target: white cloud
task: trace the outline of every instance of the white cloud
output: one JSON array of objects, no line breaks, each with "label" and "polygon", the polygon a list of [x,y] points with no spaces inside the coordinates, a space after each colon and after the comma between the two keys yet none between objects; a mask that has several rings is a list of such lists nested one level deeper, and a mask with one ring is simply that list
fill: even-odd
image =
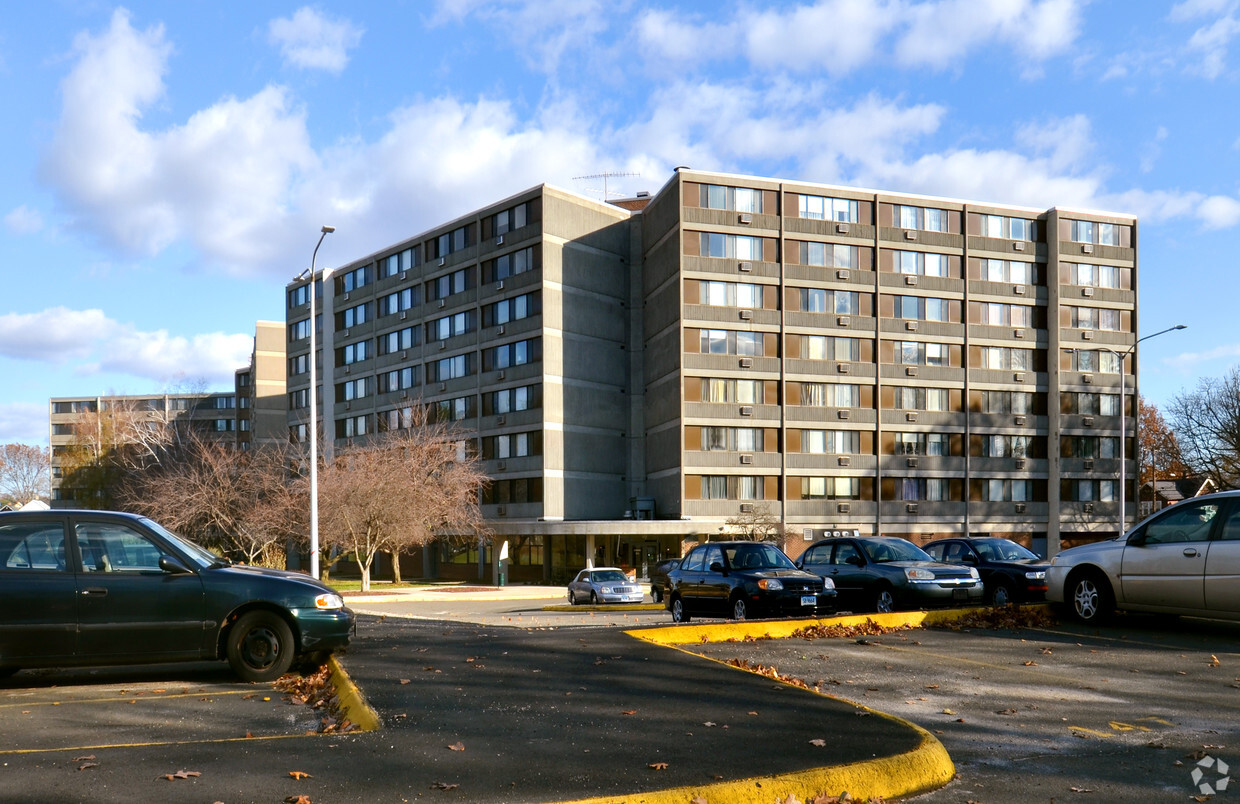
[{"label": "white cloud", "polygon": [[900,24],[901,0],[874,0],[870,3],[851,0],[821,0],[813,4],[796,6],[787,11],[768,10],[752,14],[744,13],[736,23],[744,33],[747,54],[751,62],[759,67],[805,71],[823,70],[834,75],[847,73],[870,61],[881,57],[880,40]]},{"label": "white cloud", "polygon": [[41,215],[38,211],[23,205],[10,211],[4,218],[5,225],[11,232],[22,235],[35,233],[43,229],[43,220]]},{"label": "white cloud", "polygon": [[299,9],[290,17],[271,20],[268,29],[269,42],[278,47],[286,63],[305,69],[319,69],[339,74],[347,66],[350,50],[357,47],[361,41],[364,29],[344,19],[331,19],[316,9],[306,6]]},{"label": "white cloud", "polygon": [[101,369],[165,383],[186,378],[206,378],[215,384],[231,383],[234,371],[248,363],[253,344],[252,335],[209,333],[187,337],[172,337],[165,331],[145,332],[111,319],[99,309],[74,310],[63,307],[56,307],[33,313],[12,313],[0,315],[0,356],[12,359],[58,364],[75,363],[80,372],[93,373]]},{"label": "white cloud", "polygon": [[24,443],[47,446],[49,425],[47,404],[16,402],[0,404],[0,443]]},{"label": "white cloud", "polygon": [[907,30],[896,45],[896,55],[906,65],[923,65],[944,69],[958,62],[972,50],[988,45],[999,45],[1013,49],[1030,61],[1039,62],[1068,51],[1080,32],[1081,22],[1079,5],[1072,0],[1014,0],[944,0],[944,2],[915,4],[907,7]]}]

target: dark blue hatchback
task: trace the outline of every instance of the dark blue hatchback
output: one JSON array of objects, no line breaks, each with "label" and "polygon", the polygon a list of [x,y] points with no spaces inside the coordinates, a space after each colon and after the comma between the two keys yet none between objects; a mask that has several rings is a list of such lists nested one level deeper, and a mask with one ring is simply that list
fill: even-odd
[{"label": "dark blue hatchback", "polygon": [[281,676],[299,658],[319,658],[348,644],[356,617],[332,589],[302,574],[265,568],[233,565],[143,517],[119,512],[81,511],[0,512],[0,676],[26,668],[226,659],[238,676],[247,681],[268,681]]}]

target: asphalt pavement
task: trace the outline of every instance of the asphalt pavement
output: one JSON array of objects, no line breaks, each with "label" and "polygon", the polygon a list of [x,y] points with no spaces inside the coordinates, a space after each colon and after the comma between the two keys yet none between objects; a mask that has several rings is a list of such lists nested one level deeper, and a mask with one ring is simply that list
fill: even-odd
[{"label": "asphalt pavement", "polygon": [[[76,713],[65,717],[59,687],[101,691],[99,670],[16,676],[0,683],[0,802],[277,802],[304,794],[313,803],[431,800],[483,802],[620,801],[771,801],[792,794],[805,801],[819,794],[893,797],[947,781],[953,769],[940,744],[927,731],[894,718],[629,635],[609,624],[630,611],[582,611],[557,617],[572,627],[543,624],[484,624],[361,614],[354,643],[338,661],[376,714],[381,728],[367,733],[305,737],[299,712],[262,684],[247,688],[220,676],[221,664],[123,670],[104,678],[128,692],[138,682],[165,680],[185,686],[176,716],[148,710],[118,694],[81,704]],[[517,587],[504,604],[541,618],[518,595],[531,592]],[[400,604],[389,596],[375,604],[353,596],[351,607]],[[449,593],[460,606],[476,593]],[[129,719],[127,730],[114,725],[116,716]],[[656,614],[632,611],[634,621]],[[592,624],[589,617],[607,618],[604,626]]]}]

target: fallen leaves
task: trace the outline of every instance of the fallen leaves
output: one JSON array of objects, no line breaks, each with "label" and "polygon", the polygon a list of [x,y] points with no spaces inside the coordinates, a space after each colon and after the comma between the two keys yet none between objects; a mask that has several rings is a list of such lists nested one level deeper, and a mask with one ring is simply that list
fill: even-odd
[{"label": "fallen leaves", "polygon": [[304,794],[298,794],[289,796],[284,799],[285,804],[312,804],[311,798]]},{"label": "fallen leaves", "polygon": [[653,763],[649,763],[648,767],[654,770],[665,770],[669,767],[667,762],[655,762]]},{"label": "fallen leaves", "polygon": [[294,779],[299,781],[306,778],[313,778],[311,774],[301,771],[288,771],[288,775]]},{"label": "fallen leaves", "polygon": [[437,781],[430,785],[431,789],[435,789],[439,790],[448,791],[454,790],[459,788],[459,784],[441,782]]},{"label": "fallen leaves", "polygon": [[201,776],[201,772],[180,770],[170,774],[164,774],[163,778],[170,781],[182,780],[192,778],[196,778]]},{"label": "fallen leaves", "polygon": [[1035,608],[1012,605],[1003,607],[977,609],[949,622],[935,624],[931,627],[958,631],[971,628],[1007,629],[1018,629],[1056,625],[1059,621],[1045,608]]},{"label": "fallen leaves", "polygon": [[459,741],[447,746],[449,750],[457,752],[461,752],[465,751],[465,747],[463,743]]}]

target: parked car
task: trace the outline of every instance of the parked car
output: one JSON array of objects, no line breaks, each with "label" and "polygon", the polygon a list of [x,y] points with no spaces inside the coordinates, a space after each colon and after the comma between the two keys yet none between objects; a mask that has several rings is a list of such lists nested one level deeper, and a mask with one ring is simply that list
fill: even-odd
[{"label": "parked car", "polygon": [[129,664],[156,662],[226,659],[236,674],[246,681],[269,681],[286,673],[297,658],[318,658],[347,645],[356,618],[332,589],[302,574],[258,567],[234,565],[144,517],[116,512],[56,510],[0,513],[0,582],[6,613],[0,620],[0,677],[24,668]]},{"label": "parked car", "polygon": [[665,589],[670,571],[679,566],[682,561],[681,557],[659,561],[649,572],[649,578],[652,600],[656,603],[663,602]]},{"label": "parked car", "polygon": [[710,542],[696,546],[668,575],[666,606],[676,623],[688,622],[693,615],[731,618],[737,620],[768,616],[824,616],[835,611],[835,591],[830,583],[815,575],[799,570],[779,548],[771,544],[747,541]]},{"label": "parked car", "polygon": [[832,581],[837,589],[840,610],[888,612],[904,609],[981,603],[984,596],[984,588],[977,568],[936,562],[923,550],[904,538],[880,537],[833,537],[815,542],[802,555],[796,566]]},{"label": "parked car", "polygon": [[986,599],[994,605],[1001,606],[1013,603],[1039,602],[1045,599],[1047,562],[1020,544],[1004,538],[991,537],[937,539],[925,545],[923,549],[935,560],[944,563],[966,565],[977,568],[985,587]]},{"label": "parked car", "polygon": [[623,569],[609,567],[582,569],[568,586],[568,599],[570,604],[574,605],[587,602],[591,604],[608,603],[640,603],[644,601],[644,594],[640,585],[630,579]]},{"label": "parked car", "polygon": [[1240,619],[1240,537],[1240,492],[1232,491],[1190,498],[1153,514],[1119,537],[1064,550],[1051,559],[1047,575],[1048,586],[1047,599],[1053,603],[1066,604],[1077,619],[1088,624],[1104,620],[1114,609],[1181,615],[1192,615],[1233,620]]}]

